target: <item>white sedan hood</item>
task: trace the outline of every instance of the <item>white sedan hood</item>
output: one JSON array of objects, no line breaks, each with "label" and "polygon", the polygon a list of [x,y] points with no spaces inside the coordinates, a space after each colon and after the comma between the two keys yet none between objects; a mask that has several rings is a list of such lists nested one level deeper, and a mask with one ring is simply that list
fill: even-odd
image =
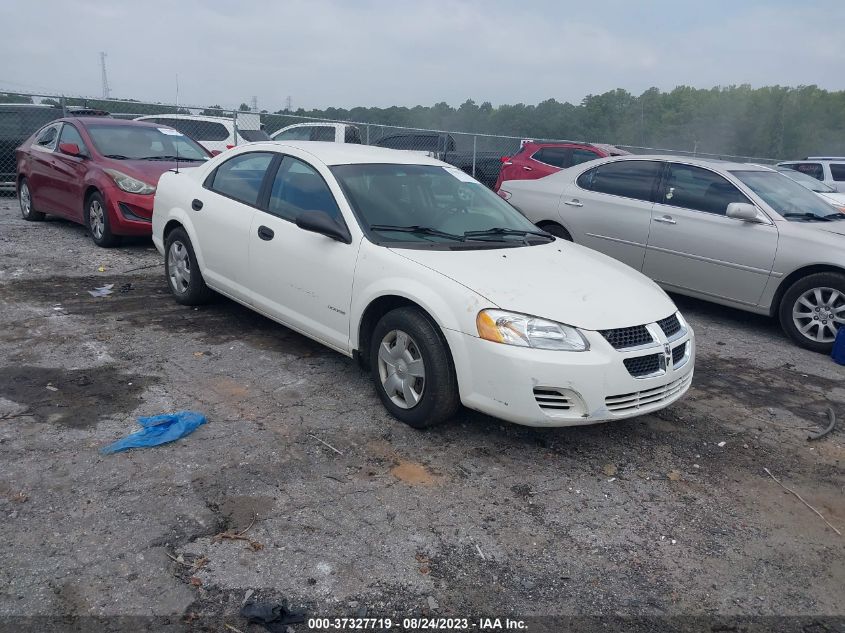
[{"label": "white sedan hood", "polygon": [[554,243],[527,247],[471,250],[453,250],[392,249],[398,254],[439,273],[482,295],[495,307],[549,319],[588,330],[603,330],[650,323],[669,316],[677,310],[670,298],[651,280],[628,266],[595,251],[557,239]]}]

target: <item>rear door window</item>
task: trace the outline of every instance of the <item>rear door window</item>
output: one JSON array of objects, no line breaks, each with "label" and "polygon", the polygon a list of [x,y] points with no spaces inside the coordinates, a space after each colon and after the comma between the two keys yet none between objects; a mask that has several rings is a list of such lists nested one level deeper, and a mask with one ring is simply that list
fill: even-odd
[{"label": "rear door window", "polygon": [[312,126],[311,131],[310,140],[315,141],[334,142],[336,137],[335,128],[331,126]]},{"label": "rear door window", "polygon": [[273,158],[273,154],[268,152],[251,152],[236,156],[222,163],[215,171],[207,186],[213,191],[225,196],[252,206],[257,206],[259,195],[266,172]]},{"label": "rear door window", "polygon": [[660,172],[661,163],[656,161],[630,160],[632,161],[617,161],[604,164],[597,167],[592,177],[591,190],[595,192],[646,201],[652,200],[658,176]]},{"label": "rear door window", "polygon": [[275,140],[310,140],[311,136],[310,126],[299,126],[287,130],[275,137]]},{"label": "rear door window", "polygon": [[720,175],[706,169],[689,165],[670,163],[660,202],[669,205],[721,215],[725,215],[728,204],[733,203],[750,203],[749,199],[744,195],[732,184]]},{"label": "rear door window", "polygon": [[341,215],[333,194],[323,178],[311,165],[290,156],[285,156],[280,165],[274,179],[270,194],[268,212],[284,219],[294,222],[303,211],[323,211],[336,220],[340,221]]},{"label": "rear door window", "polygon": [[599,158],[599,155],[592,151],[584,149],[577,148],[572,150],[571,155],[571,165],[576,165],[592,160]]},{"label": "rear door window", "polygon": [[52,150],[56,147],[59,131],[60,124],[55,124],[49,126],[40,132],[36,138],[35,145],[45,149]]},{"label": "rear door window", "polygon": [[347,126],[345,130],[345,135],[344,142],[351,144],[362,144],[362,140],[360,132],[357,127],[353,126]]},{"label": "rear door window", "polygon": [[839,182],[845,181],[845,163],[829,163],[831,174],[833,180]]},{"label": "rear door window", "polygon": [[570,157],[571,150],[564,148],[547,147],[539,149],[532,157],[533,159],[548,165],[563,169],[572,165]]}]

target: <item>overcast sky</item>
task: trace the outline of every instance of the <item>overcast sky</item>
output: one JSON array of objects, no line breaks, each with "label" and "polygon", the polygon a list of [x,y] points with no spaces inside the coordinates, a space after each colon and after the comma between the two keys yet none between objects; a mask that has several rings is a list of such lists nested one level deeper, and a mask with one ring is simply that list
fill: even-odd
[{"label": "overcast sky", "polygon": [[102,93],[98,51],[105,51],[112,97],[174,103],[178,73],[180,104],[234,106],[257,96],[259,109],[280,110],[289,94],[294,107],[428,105],[442,100],[456,106],[469,97],[479,103],[536,103],[549,98],[577,103],[585,96],[620,87],[638,94],[652,85],[666,90],[680,84],[702,87],[747,83],[753,86],[815,84],[828,89],[845,89],[845,1],[610,0],[391,0],[288,0],[200,1],[4,0],[0,5],[0,60],[0,90],[59,92],[71,95],[98,96]]}]

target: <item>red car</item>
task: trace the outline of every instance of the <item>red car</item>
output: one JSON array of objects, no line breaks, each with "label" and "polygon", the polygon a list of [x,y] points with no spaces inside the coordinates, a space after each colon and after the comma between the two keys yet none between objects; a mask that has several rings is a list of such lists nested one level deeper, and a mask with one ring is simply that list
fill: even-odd
[{"label": "red car", "polygon": [[106,118],[78,116],[58,119],[42,127],[16,150],[17,166],[16,184],[22,217],[30,221],[42,220],[46,214],[56,215],[87,226],[96,245],[104,247],[116,246],[124,235],[150,235],[154,193],[161,174],[175,167],[178,159],[180,166],[190,167],[206,160],[211,156],[206,149],[174,129],[147,123]]},{"label": "red car", "polygon": [[520,150],[512,156],[502,158],[502,166],[493,191],[498,192],[502,182],[509,180],[538,179],[564,169],[587,161],[609,156],[628,155],[628,152],[607,144],[595,144],[540,142],[529,141],[524,143]]}]

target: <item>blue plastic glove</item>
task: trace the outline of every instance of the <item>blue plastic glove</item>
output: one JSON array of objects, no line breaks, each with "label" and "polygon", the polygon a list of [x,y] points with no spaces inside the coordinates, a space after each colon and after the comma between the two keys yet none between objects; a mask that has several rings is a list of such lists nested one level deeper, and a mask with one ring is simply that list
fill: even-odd
[{"label": "blue plastic glove", "polygon": [[831,354],[831,356],[835,362],[841,365],[845,365],[845,326],[840,325],[834,343]]},{"label": "blue plastic glove", "polygon": [[181,411],[175,413],[139,418],[138,422],[144,428],[99,450],[103,454],[109,454],[135,448],[150,447],[163,444],[177,440],[191,433],[199,426],[206,423],[206,418],[203,414],[192,411]]}]

